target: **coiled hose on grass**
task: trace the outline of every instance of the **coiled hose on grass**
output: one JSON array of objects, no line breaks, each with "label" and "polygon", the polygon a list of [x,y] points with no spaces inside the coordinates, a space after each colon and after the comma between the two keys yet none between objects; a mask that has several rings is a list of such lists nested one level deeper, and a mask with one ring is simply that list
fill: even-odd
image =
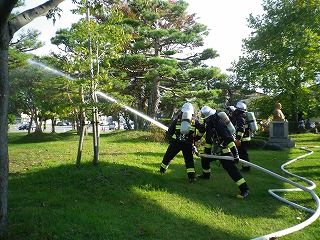
[{"label": "coiled hose on grass", "polygon": [[[309,187],[305,187],[293,181],[286,178],[266,169],[247,161],[240,159],[240,162],[244,164],[257,169],[279,179],[292,185],[298,188],[286,189],[269,189],[268,191],[271,195],[279,200],[284,202],[296,208],[299,208],[312,214],[310,217],[303,222],[289,228],[272,233],[252,239],[255,240],[263,240],[274,239],[300,230],[314,222],[319,217],[320,213],[320,201],[318,197],[313,190],[316,186],[316,184],[309,180],[300,176],[291,173],[285,170],[285,166],[292,163],[297,160],[313,154],[313,151],[309,148],[319,148],[320,146],[310,146],[308,147],[301,147],[300,149],[307,151],[308,153],[301,156],[297,157],[282,165],[281,168],[284,172],[301,180],[309,184]],[[310,194],[315,201],[317,206],[315,210],[310,209],[297,204],[293,202],[287,200],[277,195],[276,192],[288,192],[291,191],[304,191]],[[205,154],[199,154],[199,157],[202,157],[225,160],[233,160],[233,158],[228,156],[221,156]]]}]

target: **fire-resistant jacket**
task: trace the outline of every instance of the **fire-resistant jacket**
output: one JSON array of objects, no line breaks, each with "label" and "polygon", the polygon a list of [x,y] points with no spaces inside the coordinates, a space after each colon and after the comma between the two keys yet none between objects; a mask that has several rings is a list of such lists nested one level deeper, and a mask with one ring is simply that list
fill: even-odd
[{"label": "fire-resistant jacket", "polygon": [[205,153],[208,154],[212,154],[219,155],[226,154],[230,152],[232,152],[234,158],[238,158],[238,152],[235,145],[233,136],[231,134],[228,129],[226,125],[218,115],[219,114],[215,114],[209,117],[209,121],[206,125],[206,136]]},{"label": "fire-resistant jacket", "polygon": [[250,141],[251,139],[249,126],[247,122],[245,113],[241,111],[237,110],[235,110],[233,114],[233,116],[231,120],[233,124],[236,129],[236,138],[237,140],[246,141]]},{"label": "fire-resistant jacket", "polygon": [[181,118],[182,114],[181,114],[174,120],[173,120],[172,124],[169,126],[167,134],[170,141],[177,141],[182,142],[193,143],[193,141],[197,141],[201,139],[205,132],[205,126],[198,120],[193,117],[190,123],[191,127],[190,126],[190,131],[189,133],[185,135],[180,133],[182,119]]}]

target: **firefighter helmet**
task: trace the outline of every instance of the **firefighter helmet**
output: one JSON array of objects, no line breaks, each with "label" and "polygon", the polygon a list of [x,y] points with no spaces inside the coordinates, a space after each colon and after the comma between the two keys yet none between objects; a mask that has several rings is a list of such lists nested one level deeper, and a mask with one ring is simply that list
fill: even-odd
[{"label": "firefighter helmet", "polygon": [[213,109],[208,106],[205,106],[201,108],[201,112],[202,118],[200,119],[205,119],[216,113],[216,110]]},{"label": "firefighter helmet", "polygon": [[194,109],[192,105],[192,104],[187,102],[187,103],[184,104],[181,109],[182,112],[192,112],[190,113],[194,114]]},{"label": "firefighter helmet", "polygon": [[235,111],[236,108],[233,106],[230,106],[226,107],[227,112],[230,112],[228,113]]},{"label": "firefighter helmet", "polygon": [[236,105],[236,108],[242,111],[247,111],[247,109],[246,104],[242,102],[238,102]]}]

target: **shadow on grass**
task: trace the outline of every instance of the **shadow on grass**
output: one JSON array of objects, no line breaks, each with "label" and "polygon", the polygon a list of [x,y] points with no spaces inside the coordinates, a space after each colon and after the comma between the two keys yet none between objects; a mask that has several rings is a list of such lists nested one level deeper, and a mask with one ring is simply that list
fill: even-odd
[{"label": "shadow on grass", "polygon": [[[14,144],[38,143],[43,142],[50,142],[70,139],[74,140],[76,137],[77,141],[80,137],[75,130],[71,130],[73,131],[69,131],[61,133],[49,133],[33,132],[29,134],[23,133],[10,133],[8,136],[8,142]],[[110,139],[114,143],[121,143],[132,142],[139,143],[143,142],[150,141],[150,137],[151,133],[142,131],[134,131],[119,130],[106,133],[100,134],[100,138],[102,141],[106,138]],[[92,133],[89,133],[83,138],[88,139],[93,137]]]},{"label": "shadow on grass", "polygon": [[21,133],[17,134],[13,133],[8,135],[8,142],[12,144],[22,144],[31,143],[50,142],[63,140],[74,139],[76,135],[77,136],[79,137],[76,132],[77,131],[67,131],[69,132],[57,133],[47,133],[35,132],[21,136]]},{"label": "shadow on grass", "polygon": [[[241,239],[251,238],[242,234],[240,228],[237,234],[233,233],[228,229],[223,228],[223,222],[218,222],[215,226],[215,218],[219,219],[218,212],[237,216],[240,208],[248,208],[248,202],[237,201],[234,196],[222,197],[210,196],[206,189],[201,188],[208,183],[190,184],[177,173],[177,179],[167,178],[152,171],[147,171],[143,169],[124,165],[100,163],[97,167],[90,164],[84,164],[78,169],[71,165],[67,165],[29,173],[10,175],[8,239],[129,239]],[[195,203],[189,205],[203,205],[210,211],[218,214],[205,221],[198,220],[187,215],[189,200]],[[176,196],[186,200],[186,206],[171,206],[171,199],[158,196],[157,191],[166,192],[168,196]],[[180,168],[177,164],[169,174],[174,174]],[[170,211],[170,207],[180,209],[177,213]],[[167,209],[161,206],[169,205]]]},{"label": "shadow on grass", "polygon": [[[198,180],[195,185],[188,183],[185,169],[179,157],[176,161],[172,163],[165,175],[159,175],[157,164],[146,164],[146,168],[140,168],[121,164],[100,162],[98,166],[94,166],[90,163],[82,163],[79,169],[72,165],[67,165],[21,174],[10,174],[8,239],[26,240],[49,239],[181,239],[235,239],[242,240],[256,237],[256,230],[251,230],[251,235],[243,231],[241,227],[235,231],[234,226],[226,228],[224,220],[225,216],[234,218],[234,225],[243,225],[243,221],[247,221],[264,216],[266,211],[270,212],[265,218],[274,219],[278,218],[277,208],[282,205],[268,195],[265,189],[276,187],[266,177],[254,171],[246,176],[248,182],[252,183],[252,195],[244,201],[235,199],[235,195],[238,191],[233,182],[222,168],[212,162],[213,178],[209,180]],[[197,208],[205,208],[206,216],[198,216]],[[269,200],[261,202],[261,197]]]}]

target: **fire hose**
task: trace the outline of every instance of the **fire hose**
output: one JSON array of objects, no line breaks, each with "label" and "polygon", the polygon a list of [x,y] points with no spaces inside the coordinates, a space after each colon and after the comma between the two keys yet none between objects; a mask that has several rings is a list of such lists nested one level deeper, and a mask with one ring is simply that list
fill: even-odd
[{"label": "fire hose", "polygon": [[[242,159],[241,158],[239,162],[245,165],[252,167],[268,174],[292,185],[298,188],[286,189],[269,189],[268,193],[279,200],[284,202],[296,208],[299,208],[303,210],[312,214],[309,218],[302,222],[296,225],[283,230],[282,230],[262,236],[252,239],[253,240],[261,240],[274,239],[300,230],[307,226],[316,221],[320,214],[320,201],[318,197],[313,190],[316,186],[316,184],[309,180],[300,176],[291,173],[285,170],[285,166],[294,162],[295,161],[313,154],[313,151],[309,148],[319,148],[320,146],[310,146],[308,147],[299,148],[306,151],[309,152],[301,156],[295,158],[282,165],[281,168],[284,172],[301,180],[309,184],[309,187],[305,187],[295,182],[273,172],[250,162],[248,162]],[[304,191],[310,194],[315,201],[317,206],[315,210],[310,209],[302,206],[293,202],[287,200],[277,195],[276,192],[288,192],[291,191]],[[222,156],[206,154],[200,154],[196,152],[197,157],[201,157],[210,158],[220,160],[229,160],[234,161],[233,157],[226,156]]]}]

